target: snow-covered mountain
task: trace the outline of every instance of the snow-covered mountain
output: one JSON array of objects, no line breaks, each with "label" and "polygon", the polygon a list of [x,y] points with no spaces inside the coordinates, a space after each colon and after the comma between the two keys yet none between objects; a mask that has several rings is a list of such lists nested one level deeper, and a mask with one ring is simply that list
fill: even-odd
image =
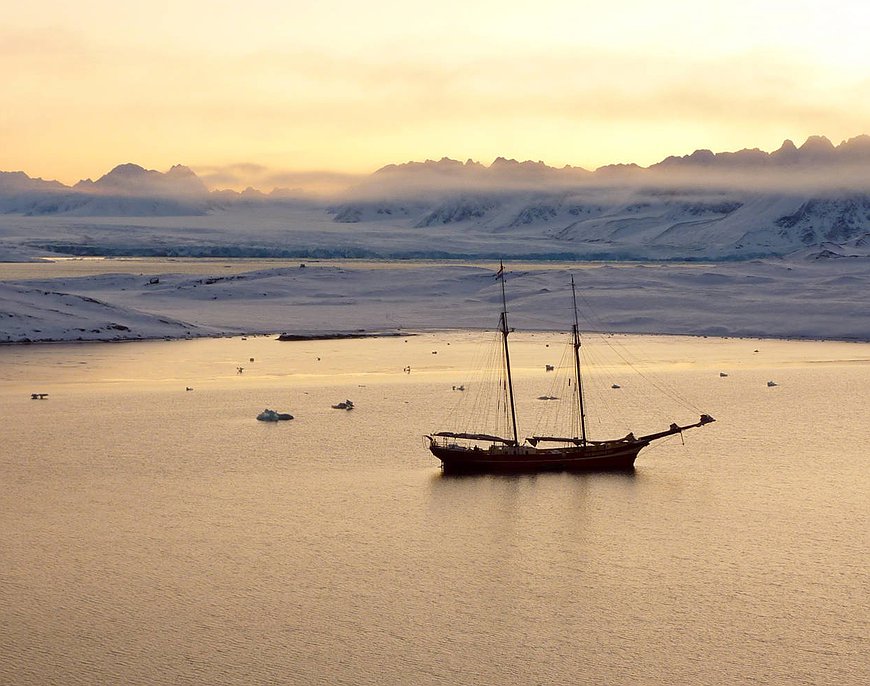
[{"label": "snow-covered mountain", "polygon": [[208,210],[209,191],[192,170],[179,164],[163,173],[129,163],[120,165],[95,181],[84,179],[71,187],[55,182],[46,182],[40,179],[32,179],[22,172],[0,173],[0,212],[33,216],[52,215],[83,216],[179,216],[203,214]]},{"label": "snow-covered mountain", "polygon": [[164,173],[153,170],[147,170],[137,164],[127,163],[116,167],[96,181],[88,179],[79,182],[72,188],[81,192],[100,195],[151,197],[183,197],[187,198],[207,196],[208,190],[204,184],[191,169],[182,165],[175,165]]},{"label": "snow-covered mountain", "polygon": [[83,255],[152,255],[293,257],[474,258],[724,260],[780,255],[827,243],[842,245],[870,234],[870,136],[863,135],[836,144],[816,135],[799,147],[788,141],[771,154],[757,149],[717,153],[702,149],[684,157],[669,157],[653,166],[613,165],[589,171],[576,167],[552,168],[541,162],[496,159],[491,165],[445,159],[385,166],[329,201],[283,191],[209,191],[193,170],[178,164],[164,173],[123,163],[96,181],[84,180],[72,186],[31,178],[22,172],[0,172],[0,249],[0,255],[17,258],[28,251]]},{"label": "snow-covered mountain", "polygon": [[411,207],[406,200],[378,203],[378,216],[366,211],[370,203],[346,204],[336,209],[336,220],[373,224],[387,217],[412,229],[452,229],[456,234],[479,236],[482,247],[510,235],[527,241],[530,254],[545,252],[585,259],[740,259],[783,254],[827,241],[844,242],[870,233],[870,192],[844,191],[769,191],[600,187],[586,187],[575,192],[470,193],[443,198],[428,205],[420,203]]}]

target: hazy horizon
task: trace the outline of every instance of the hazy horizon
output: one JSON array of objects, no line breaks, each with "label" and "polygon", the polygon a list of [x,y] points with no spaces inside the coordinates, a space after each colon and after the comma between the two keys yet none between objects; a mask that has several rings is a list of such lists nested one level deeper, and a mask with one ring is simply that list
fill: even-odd
[{"label": "hazy horizon", "polygon": [[382,0],[364,5],[338,0],[308,6],[257,0],[241,6],[190,0],[159,8],[94,0],[71,4],[49,0],[37,6],[9,6],[0,33],[0,55],[10,77],[0,98],[4,139],[0,167],[66,183],[97,177],[121,161],[131,160],[149,169],[166,169],[180,161],[192,168],[222,170],[242,163],[293,175],[313,169],[356,176],[392,162],[441,158],[491,160],[499,156],[593,169],[622,162],[648,166],[670,155],[685,155],[697,150],[775,149],[784,139],[801,140],[820,132],[836,142],[861,133],[870,117],[867,83],[870,55],[865,48],[866,11],[859,2],[807,3],[741,0],[724,7],[701,7],[687,0],[671,0],[653,5],[636,0],[608,3],[555,0],[521,1],[508,6],[488,0],[471,4],[449,0],[438,5]]}]

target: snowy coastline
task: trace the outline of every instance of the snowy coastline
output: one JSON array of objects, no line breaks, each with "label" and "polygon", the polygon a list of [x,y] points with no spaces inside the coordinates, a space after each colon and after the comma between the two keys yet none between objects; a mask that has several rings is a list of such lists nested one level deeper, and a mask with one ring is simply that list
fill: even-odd
[{"label": "snowy coastline", "polygon": [[[476,266],[432,265],[388,267],[324,266],[306,265],[211,276],[170,273],[155,276],[124,273],[82,277],[0,281],[0,344],[65,341],[112,341],[264,334],[306,336],[495,328],[500,294],[491,269]],[[577,264],[569,269],[516,265],[509,267],[508,288],[512,327],[527,330],[564,330],[569,326],[571,273],[577,280],[583,330],[627,333],[870,341],[870,259],[863,257],[836,259],[803,259],[704,264]]]}]

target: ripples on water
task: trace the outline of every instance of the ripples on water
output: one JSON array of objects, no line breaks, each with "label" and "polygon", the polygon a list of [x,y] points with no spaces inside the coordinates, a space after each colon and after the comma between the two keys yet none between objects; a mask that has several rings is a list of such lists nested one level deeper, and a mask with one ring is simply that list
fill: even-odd
[{"label": "ripples on water", "polygon": [[[4,420],[0,465],[0,682],[14,684],[170,683],[413,684],[594,683],[624,684],[868,683],[868,437],[870,345],[644,338],[660,376],[720,421],[642,452],[634,474],[443,478],[420,438],[446,415],[477,336],[459,334],[401,340],[279,343],[266,339],[0,348],[0,397]],[[517,336],[518,385],[526,399],[546,390],[542,365],[552,360],[538,338]],[[253,419],[266,406],[296,415],[292,422],[266,425]],[[352,413],[328,406],[349,397],[358,405]],[[46,401],[30,401],[30,392],[50,392]],[[537,407],[524,399],[523,417]]]}]

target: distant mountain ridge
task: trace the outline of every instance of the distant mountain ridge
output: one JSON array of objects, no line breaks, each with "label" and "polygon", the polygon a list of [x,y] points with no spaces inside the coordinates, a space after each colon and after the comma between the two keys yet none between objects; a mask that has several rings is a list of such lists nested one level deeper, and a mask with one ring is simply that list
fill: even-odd
[{"label": "distant mountain ridge", "polygon": [[126,163],[117,166],[95,182],[88,179],[80,181],[71,188],[75,190],[89,193],[118,194],[141,196],[174,197],[181,196],[206,196],[209,191],[199,177],[188,167],[179,164],[172,167],[165,173],[146,169],[136,164]]},{"label": "distant mountain ridge", "polygon": [[714,153],[709,150],[698,150],[690,155],[680,157],[671,156],[656,164],[651,165],[650,169],[671,168],[677,166],[765,168],[785,167],[810,164],[851,164],[856,163],[864,165],[870,163],[870,135],[864,134],[845,140],[836,146],[825,136],[810,136],[802,146],[798,147],[790,140],[786,139],[779,149],[771,153],[767,153],[756,148],[730,152]]},{"label": "distant mountain ridge", "polygon": [[400,164],[389,164],[377,170],[373,176],[437,174],[445,176],[466,176],[485,174],[552,177],[560,175],[577,179],[628,174],[685,168],[764,170],[793,168],[808,165],[858,165],[870,167],[870,135],[862,134],[835,145],[826,137],[818,135],[810,136],[800,148],[788,139],[775,151],[768,153],[757,148],[715,153],[707,149],[699,149],[688,155],[668,157],[645,168],[634,163],[623,163],[604,165],[592,171],[577,166],[551,167],[540,161],[519,161],[498,156],[489,167],[470,159],[464,163],[445,157],[439,160],[413,161]]},{"label": "distant mountain ridge", "polygon": [[[785,140],[778,150],[768,153],[757,148],[715,153],[707,149],[699,149],[688,155],[668,157],[646,168],[633,163],[608,164],[591,171],[577,166],[552,167],[541,161],[520,161],[499,156],[489,165],[469,159],[464,162],[445,157],[439,160],[413,161],[386,165],[378,169],[363,181],[363,185],[377,187],[385,181],[394,182],[398,179],[491,179],[494,183],[526,180],[576,182],[594,180],[612,181],[619,178],[683,169],[763,171],[832,165],[855,166],[870,168],[870,135],[862,134],[835,145],[826,137],[819,135],[810,136],[799,148],[790,140]],[[284,189],[274,189],[269,193],[251,187],[242,192],[223,190],[210,191],[196,173],[187,166],[177,164],[165,172],[150,170],[134,163],[123,163],[96,180],[83,179],[70,187],[57,181],[32,178],[22,171],[0,171],[0,199],[15,194],[40,192],[77,193],[165,198],[208,198],[216,194],[225,199],[245,196],[249,199],[257,197],[296,197]]]},{"label": "distant mountain ridge", "polygon": [[0,172],[0,212],[9,214],[40,215],[103,216],[180,216],[204,214],[208,209],[209,191],[195,173],[187,167],[178,165],[163,173],[129,163],[118,166],[95,181],[87,178],[70,187],[58,182],[31,178],[22,172]]}]

